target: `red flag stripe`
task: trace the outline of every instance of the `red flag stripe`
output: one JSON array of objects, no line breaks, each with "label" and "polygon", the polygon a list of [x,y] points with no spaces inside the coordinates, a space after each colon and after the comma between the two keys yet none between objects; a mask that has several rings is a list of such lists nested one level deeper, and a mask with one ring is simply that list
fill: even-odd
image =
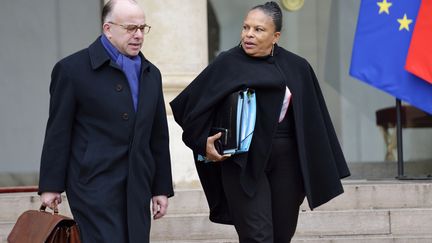
[{"label": "red flag stripe", "polygon": [[422,0],[416,22],[408,53],[406,63],[405,69],[410,72],[419,77],[432,84],[432,16],[432,0]]}]

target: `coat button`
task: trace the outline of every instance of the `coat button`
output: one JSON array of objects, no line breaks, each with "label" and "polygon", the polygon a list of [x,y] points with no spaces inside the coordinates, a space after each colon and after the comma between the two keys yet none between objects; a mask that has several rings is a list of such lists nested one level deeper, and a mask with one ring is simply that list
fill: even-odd
[{"label": "coat button", "polygon": [[129,116],[128,113],[124,112],[126,113],[124,113],[121,115],[122,119],[126,121],[129,120]]},{"label": "coat button", "polygon": [[119,92],[123,90],[123,86],[121,84],[117,84],[116,87],[116,91]]}]

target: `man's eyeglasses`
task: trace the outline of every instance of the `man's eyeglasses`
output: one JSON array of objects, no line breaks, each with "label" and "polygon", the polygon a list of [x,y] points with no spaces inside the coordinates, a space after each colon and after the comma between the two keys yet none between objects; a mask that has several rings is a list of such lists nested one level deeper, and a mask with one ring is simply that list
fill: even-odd
[{"label": "man's eyeglasses", "polygon": [[108,23],[119,26],[126,30],[127,32],[131,34],[135,34],[136,33],[138,29],[144,34],[146,34],[150,32],[151,26],[146,24],[142,25],[138,25],[132,24],[125,25],[116,23],[110,21]]}]

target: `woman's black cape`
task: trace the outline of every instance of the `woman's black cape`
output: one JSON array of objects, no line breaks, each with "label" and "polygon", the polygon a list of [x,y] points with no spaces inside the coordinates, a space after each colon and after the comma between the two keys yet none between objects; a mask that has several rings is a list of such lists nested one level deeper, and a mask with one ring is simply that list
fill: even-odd
[{"label": "woman's black cape", "polygon": [[[280,47],[275,46],[274,56],[259,58],[254,58],[245,54],[242,48],[236,47],[222,53],[205,69],[170,103],[175,120],[183,129],[183,140],[186,145],[193,150],[198,174],[210,207],[210,219],[214,222],[232,224],[222,184],[221,163],[238,163],[238,177],[244,192],[250,196],[254,194],[255,182],[263,170],[271,149],[271,141],[276,129],[286,86],[288,86],[292,94],[291,105],[293,104],[298,150],[306,195],[311,209],[319,206],[343,192],[340,179],[350,175],[349,171],[337,138],[316,77],[309,63],[304,59]],[[206,142],[212,123],[214,111],[220,102],[231,93],[249,87],[255,89],[257,100],[257,119],[251,145],[248,154],[236,155],[220,163],[204,163],[195,159],[197,154],[205,155]]]}]

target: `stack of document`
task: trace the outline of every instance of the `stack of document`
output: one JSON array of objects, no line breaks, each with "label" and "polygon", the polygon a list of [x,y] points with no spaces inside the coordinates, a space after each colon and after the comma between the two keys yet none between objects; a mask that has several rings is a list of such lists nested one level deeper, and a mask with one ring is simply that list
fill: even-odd
[{"label": "stack of document", "polygon": [[[224,99],[217,107],[213,124],[211,130],[210,135],[213,135],[219,132],[222,132],[222,136],[215,143],[216,148],[220,154],[236,154],[248,152],[252,140],[256,119],[256,95],[254,89],[248,89],[236,92],[235,92]],[[205,160],[205,157],[199,155],[197,160]]]}]

